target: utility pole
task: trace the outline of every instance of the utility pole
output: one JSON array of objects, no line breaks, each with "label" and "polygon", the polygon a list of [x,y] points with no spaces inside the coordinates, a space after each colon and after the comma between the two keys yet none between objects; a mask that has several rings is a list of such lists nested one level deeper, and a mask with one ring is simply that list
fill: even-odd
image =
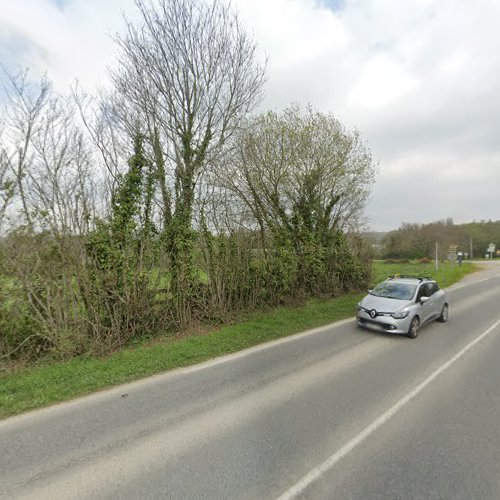
[{"label": "utility pole", "polygon": [[471,235],[470,240],[470,251],[469,256],[470,254],[470,259],[473,259],[473,239]]},{"label": "utility pole", "polygon": [[435,246],[435,270],[438,271],[439,265],[439,256],[438,258],[439,250],[439,245],[436,241]]}]

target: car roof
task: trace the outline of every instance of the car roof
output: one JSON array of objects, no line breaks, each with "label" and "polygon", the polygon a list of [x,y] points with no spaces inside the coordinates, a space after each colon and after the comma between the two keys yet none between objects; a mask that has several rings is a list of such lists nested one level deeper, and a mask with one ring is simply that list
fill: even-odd
[{"label": "car roof", "polygon": [[390,277],[385,281],[395,281],[409,283],[414,284],[418,284],[424,282],[435,282],[434,278],[429,277],[411,276],[399,275],[401,276],[398,275]]}]

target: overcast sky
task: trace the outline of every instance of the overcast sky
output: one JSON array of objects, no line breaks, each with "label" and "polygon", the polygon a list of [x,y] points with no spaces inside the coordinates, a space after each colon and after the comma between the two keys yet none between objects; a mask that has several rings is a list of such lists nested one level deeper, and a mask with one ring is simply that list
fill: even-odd
[{"label": "overcast sky", "polygon": [[[262,55],[269,58],[264,108],[281,109],[293,102],[308,103],[321,110],[332,112],[347,126],[357,128],[379,165],[379,173],[367,210],[372,230],[396,229],[403,222],[426,222],[451,217],[457,222],[500,218],[500,0],[490,0],[235,0],[241,18],[254,34]],[[106,66],[112,65],[114,47],[109,35],[123,30],[123,12],[132,20],[136,15],[132,0],[0,0],[0,61],[9,68],[31,67],[34,74],[46,71],[58,89],[65,91],[76,77],[90,92],[106,83]]]}]

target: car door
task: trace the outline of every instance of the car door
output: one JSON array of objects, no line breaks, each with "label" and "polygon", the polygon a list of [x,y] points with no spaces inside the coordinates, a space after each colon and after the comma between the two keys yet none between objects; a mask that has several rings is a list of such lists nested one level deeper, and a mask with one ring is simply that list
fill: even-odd
[{"label": "car door", "polygon": [[437,316],[439,308],[439,297],[437,293],[438,289],[437,283],[433,282],[429,282],[431,283],[427,283],[428,291],[428,295],[429,299],[426,304],[428,306],[427,310],[428,314],[428,319],[433,319]]},{"label": "car door", "polygon": [[[433,315],[432,296],[432,283],[424,283],[421,284],[417,294],[417,304],[419,304],[418,313],[419,314],[421,323],[423,323],[429,319]],[[422,297],[426,297],[428,299],[424,302],[421,302]]]},{"label": "car door", "polygon": [[432,314],[435,318],[441,315],[442,308],[444,304],[445,300],[444,301],[445,294],[439,287],[439,286],[435,281],[432,285],[431,293],[432,309]]}]

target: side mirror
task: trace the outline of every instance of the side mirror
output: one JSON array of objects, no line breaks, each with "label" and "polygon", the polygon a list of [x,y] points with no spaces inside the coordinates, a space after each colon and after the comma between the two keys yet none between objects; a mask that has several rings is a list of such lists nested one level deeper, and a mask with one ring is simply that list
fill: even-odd
[{"label": "side mirror", "polygon": [[369,294],[372,293],[373,289],[368,289],[368,292]]},{"label": "side mirror", "polygon": [[420,298],[420,303],[423,304],[429,300],[429,297],[425,296],[424,296]]}]

